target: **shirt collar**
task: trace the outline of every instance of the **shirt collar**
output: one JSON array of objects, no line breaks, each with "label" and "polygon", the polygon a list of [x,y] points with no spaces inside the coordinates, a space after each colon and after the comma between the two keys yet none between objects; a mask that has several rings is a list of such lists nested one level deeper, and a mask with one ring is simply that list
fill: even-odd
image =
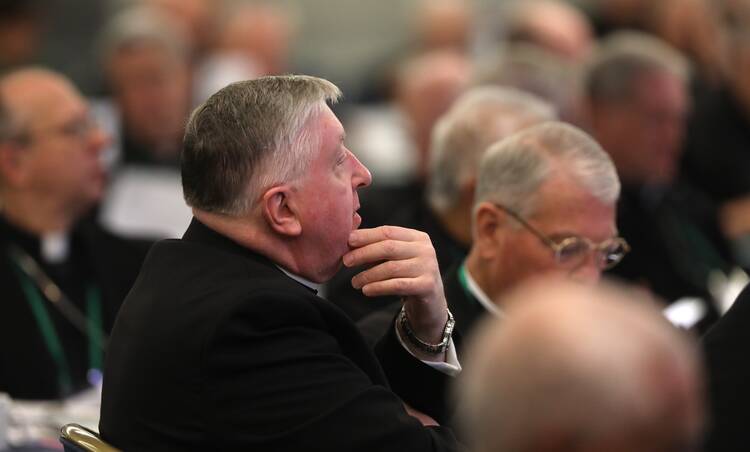
[{"label": "shirt collar", "polygon": [[308,280],[300,276],[295,274],[288,271],[282,267],[277,265],[277,269],[278,268],[288,276],[303,285],[312,290],[317,294],[319,290],[321,285]]},{"label": "shirt collar", "polygon": [[485,309],[493,315],[499,318],[503,318],[506,316],[499,307],[494,303],[491,300],[476,282],[470,273],[465,263],[461,267],[465,277],[467,289]]}]

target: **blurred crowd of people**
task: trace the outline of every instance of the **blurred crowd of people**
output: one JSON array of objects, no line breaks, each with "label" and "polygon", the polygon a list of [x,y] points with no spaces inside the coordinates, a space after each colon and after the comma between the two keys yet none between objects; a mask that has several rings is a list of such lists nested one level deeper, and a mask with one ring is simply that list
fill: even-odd
[{"label": "blurred crowd of people", "polygon": [[[375,60],[353,96],[333,108],[346,130],[346,144],[372,174],[373,184],[360,190],[362,226],[396,225],[428,232],[434,247],[449,307],[455,317],[459,353],[472,351],[464,342],[484,317],[513,317],[514,289],[533,277],[558,273],[589,284],[603,278],[628,283],[653,296],[669,321],[698,338],[707,332],[709,419],[708,451],[732,450],[743,439],[733,395],[746,371],[738,350],[748,293],[731,307],[746,282],[750,255],[750,0],[423,0],[414,2],[408,42]],[[71,74],[44,59],[39,44],[54,29],[46,0],[0,0],[0,241],[4,254],[0,283],[4,307],[0,316],[0,343],[0,366],[0,391],[20,399],[57,399],[98,382],[106,340],[120,305],[135,280],[149,245],[157,239],[181,237],[193,215],[183,198],[179,163],[185,129],[192,110],[231,82],[298,72],[329,78],[324,66],[306,67],[293,58],[305,18],[300,9],[272,1],[210,0],[123,0],[107,4],[96,36],[89,36],[96,50],[98,86],[74,87]],[[344,268],[321,288],[321,294],[344,310],[372,344],[388,329],[401,306],[398,296],[370,298],[351,282],[362,268]],[[520,326],[508,331],[503,359],[516,360],[525,346],[534,353],[538,344],[523,343]],[[512,382],[522,372],[539,372],[539,368],[493,369]],[[691,369],[698,354],[680,341],[678,353]],[[702,371],[692,370],[688,391],[699,391]],[[473,386],[492,385],[478,372],[465,377]],[[564,299],[571,309],[603,310]],[[700,430],[696,416],[689,418],[691,439]],[[520,406],[511,386],[497,389]],[[632,327],[650,331],[658,327],[634,320]],[[466,388],[458,397],[483,399]],[[480,420],[467,429],[480,437]],[[619,304],[601,315],[619,315]],[[553,341],[567,338],[563,325]],[[538,380],[539,386],[568,383]],[[469,407],[467,417],[483,418]],[[573,299],[580,292],[560,289]],[[610,373],[585,378],[611,379]],[[525,331],[543,330],[537,323]]]}]

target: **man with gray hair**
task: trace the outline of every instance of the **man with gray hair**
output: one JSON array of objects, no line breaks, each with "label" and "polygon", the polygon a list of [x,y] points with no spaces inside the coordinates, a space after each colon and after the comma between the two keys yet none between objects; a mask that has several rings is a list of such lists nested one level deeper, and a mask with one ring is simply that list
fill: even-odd
[{"label": "man with gray hair", "polygon": [[[544,121],[555,119],[556,115],[552,106],[533,95],[516,89],[496,86],[478,86],[461,95],[446,113],[441,116],[432,130],[429,158],[425,165],[427,172],[426,192],[415,205],[401,205],[392,218],[395,224],[406,225],[428,233],[435,248],[441,272],[447,271],[457,262],[464,258],[471,244],[471,214],[479,162],[485,150],[494,142],[524,127]],[[351,287],[352,272],[341,272],[332,282],[329,293],[355,320],[367,316],[358,313],[372,314],[385,308],[386,314],[375,313],[380,319],[373,322],[367,321],[366,331],[374,330],[374,335],[367,333],[366,338],[377,339],[380,335],[380,326],[389,316],[387,307],[397,300],[368,300]],[[402,221],[404,217],[416,217],[416,221]]]},{"label": "man with gray hair", "polygon": [[[442,116],[433,129],[424,209],[427,211],[424,231],[428,232],[435,247],[441,270],[444,274],[464,259],[472,241],[471,225],[474,196],[480,161],[484,153],[491,144],[525,127],[556,118],[552,106],[533,95],[516,89],[494,86],[480,86],[472,89],[460,97],[447,113]],[[396,301],[392,300],[390,309],[381,309],[362,320],[359,324],[368,340],[373,341],[380,337],[397,307]],[[360,296],[353,301],[365,306],[371,306]]]},{"label": "man with gray hair", "polygon": [[[109,345],[105,371],[100,428],[105,439],[126,450],[276,450],[379,451],[383,450],[446,451],[458,449],[451,432],[435,424],[447,415],[436,408],[440,395],[412,389],[440,386],[447,375],[460,371],[451,337],[453,319],[446,305],[435,254],[427,235],[415,230],[388,226],[360,230],[358,189],[371,183],[370,173],[344,145],[344,129],[326,102],[335,102],[342,93],[330,81],[306,76],[276,76],[235,83],[220,90],[194,111],[187,125],[182,158],[183,192],[195,216],[182,239],[161,241],[154,246],[120,312]],[[316,296],[317,287],[338,272],[342,264],[349,266],[368,264],[368,269],[355,276],[353,283],[368,296],[395,295],[403,299],[403,308],[377,347],[380,365],[348,317],[331,303]]]},{"label": "man with gray hair", "polygon": [[719,294],[710,282],[722,278],[732,270],[734,260],[718,225],[715,207],[705,195],[680,179],[678,170],[685,132],[686,116],[690,107],[688,66],[681,54],[657,38],[642,33],[622,32],[611,36],[602,42],[599,52],[590,65],[586,79],[586,93],[592,134],[612,157],[623,185],[619,208],[618,226],[623,236],[632,244],[633,251],[613,273],[625,280],[641,284],[670,303],[685,297],[704,300],[694,305],[704,316],[697,328],[704,331],[717,317],[714,300]]},{"label": "man with gray hair", "polygon": [[457,381],[461,420],[475,452],[528,452],[619,451],[657,452],[698,450],[704,423],[703,379],[696,344],[666,321],[650,299],[643,299],[643,293],[605,285],[590,288],[564,281],[540,280],[522,287],[508,296],[508,318],[502,322],[496,319],[483,324],[469,345],[465,369]]},{"label": "man with gray hair", "polygon": [[545,121],[552,120],[556,117],[553,107],[531,94],[511,88],[486,86],[475,88],[463,95],[447,113],[440,118],[433,131],[429,167],[429,177],[427,187],[427,201],[436,216],[450,234],[468,247],[471,242],[471,215],[480,162],[484,153],[491,144],[525,127]]},{"label": "man with gray hair", "polygon": [[457,331],[463,335],[469,334],[477,321],[488,312],[503,317],[505,293],[522,281],[534,276],[550,273],[565,275],[573,279],[590,283],[598,280],[602,271],[618,263],[628,249],[627,243],[618,236],[615,224],[616,206],[620,185],[612,161],[596,142],[579,129],[561,122],[547,122],[524,129],[491,146],[481,161],[473,210],[473,243],[467,259],[443,277],[450,308],[455,315]]}]

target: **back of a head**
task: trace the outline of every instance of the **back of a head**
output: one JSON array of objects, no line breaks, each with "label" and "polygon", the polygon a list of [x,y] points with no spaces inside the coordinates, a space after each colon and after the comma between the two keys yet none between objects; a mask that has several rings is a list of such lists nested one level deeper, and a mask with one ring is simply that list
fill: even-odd
[{"label": "back of a head", "polygon": [[429,156],[428,199],[431,206],[438,212],[455,207],[460,197],[463,187],[470,182],[476,180],[480,160],[487,148],[493,143],[525,127],[555,119],[556,115],[553,107],[535,96],[512,88],[492,86],[475,87],[461,96],[447,113],[443,115],[433,129]]},{"label": "back of a head", "polygon": [[255,205],[262,190],[275,183],[288,182],[300,176],[310,161],[319,137],[311,136],[306,127],[309,120],[326,107],[326,102],[336,102],[341,95],[340,90],[329,81],[311,76],[290,75],[265,77],[230,84],[213,95],[193,112],[186,127],[181,163],[183,190],[187,204],[204,211],[234,215],[245,213]]},{"label": "back of a head", "polygon": [[510,3],[508,18],[506,22],[506,39],[511,42],[528,42],[547,49],[571,61],[582,61],[588,57],[593,45],[592,28],[584,14],[566,1],[554,0],[522,0]]},{"label": "back of a head", "polygon": [[512,42],[498,48],[496,57],[485,59],[479,63],[474,78],[475,83],[484,85],[489,84],[512,87],[534,94],[555,106],[561,119],[576,124],[581,123],[582,73],[580,64],[567,60],[550,50],[532,43],[520,42]]},{"label": "back of a head", "polygon": [[654,305],[641,294],[610,286],[586,287],[566,282],[537,280],[518,289],[510,295],[507,314],[503,321],[492,320],[483,325],[467,349],[465,366],[457,387],[462,424],[476,452],[565,451],[583,450],[656,452],[696,445],[702,431],[703,421],[702,379],[696,347],[689,337],[669,325]]},{"label": "back of a head", "polygon": [[567,172],[582,187],[605,204],[614,204],[619,197],[620,183],[612,160],[590,136],[574,126],[562,122],[550,121],[526,128],[492,145],[485,153],[481,161],[475,197],[475,206],[484,201],[490,201],[499,203],[517,212],[527,215],[533,212],[536,194],[543,183],[552,177]]}]

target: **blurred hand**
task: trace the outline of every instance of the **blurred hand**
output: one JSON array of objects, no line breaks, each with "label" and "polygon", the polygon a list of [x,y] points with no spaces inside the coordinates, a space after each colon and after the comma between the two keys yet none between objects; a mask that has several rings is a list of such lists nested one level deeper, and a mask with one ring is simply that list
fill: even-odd
[{"label": "blurred hand", "polygon": [[428,415],[420,411],[413,408],[404,402],[403,403],[404,407],[409,415],[416,418],[421,422],[423,426],[439,426],[440,424]]}]

